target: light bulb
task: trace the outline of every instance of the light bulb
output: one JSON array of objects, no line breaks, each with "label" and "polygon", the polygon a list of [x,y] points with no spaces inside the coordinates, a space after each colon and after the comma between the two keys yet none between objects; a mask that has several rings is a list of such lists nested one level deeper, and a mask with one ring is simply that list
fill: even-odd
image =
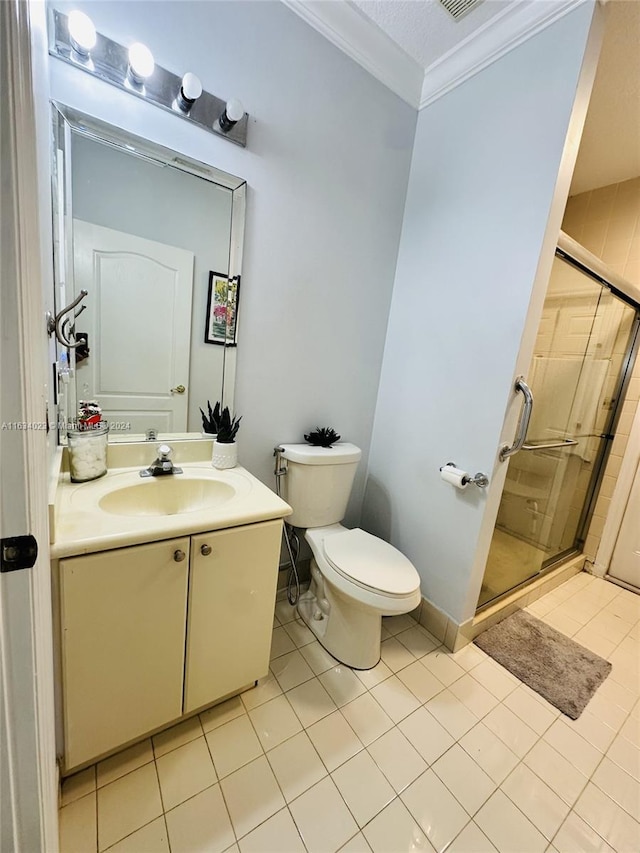
[{"label": "light bulb", "polygon": [[223,133],[228,133],[233,127],[244,115],[244,108],[241,102],[237,99],[233,98],[228,101],[221,115],[219,116],[218,121],[219,126]]},{"label": "light bulb", "polygon": [[141,83],[153,73],[155,66],[153,55],[147,46],[139,42],[135,42],[129,49],[129,73],[135,83]]},{"label": "light bulb", "polygon": [[191,72],[187,72],[182,79],[180,90],[176,99],[176,103],[179,109],[185,113],[189,111],[195,102],[202,95],[202,85],[198,77]]},{"label": "light bulb", "polygon": [[73,49],[82,56],[88,56],[89,52],[94,48],[97,40],[97,36],[95,27],[89,16],[78,10],[70,11],[68,18],[68,26],[71,44]]}]

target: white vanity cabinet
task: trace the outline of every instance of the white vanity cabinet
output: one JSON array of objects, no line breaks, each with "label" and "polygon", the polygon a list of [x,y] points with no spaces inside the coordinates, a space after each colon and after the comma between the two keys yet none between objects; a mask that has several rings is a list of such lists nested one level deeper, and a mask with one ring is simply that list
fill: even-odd
[{"label": "white vanity cabinet", "polygon": [[282,523],[279,519],[64,559],[59,562],[65,773],[247,687],[268,672]]},{"label": "white vanity cabinet", "polygon": [[61,627],[65,754],[65,766],[70,769],[181,716],[187,600],[189,537],[165,541],[60,560]]},{"label": "white vanity cabinet", "polygon": [[260,523],[242,528],[233,528],[195,536],[191,540],[191,555],[185,677],[184,713],[189,713],[253,682],[268,673],[277,579],[277,570],[282,522],[278,520]]}]

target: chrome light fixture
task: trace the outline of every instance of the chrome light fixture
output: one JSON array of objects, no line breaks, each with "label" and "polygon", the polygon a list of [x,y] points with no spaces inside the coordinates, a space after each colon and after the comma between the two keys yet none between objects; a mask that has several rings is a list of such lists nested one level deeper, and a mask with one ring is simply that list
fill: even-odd
[{"label": "chrome light fixture", "polygon": [[95,27],[90,17],[77,9],[69,13],[68,26],[71,48],[79,55],[83,58],[88,58],[91,51],[95,46],[97,41],[97,35]]},{"label": "chrome light fixture", "polygon": [[248,116],[239,100],[219,98],[204,90],[196,74],[189,71],[180,77],[156,64],[149,47],[138,41],[128,48],[97,32],[90,18],[84,12],[74,11],[68,15],[49,7],[49,52],[53,57],[69,63],[103,81],[109,83],[192,123],[207,131],[244,147],[247,142]]}]

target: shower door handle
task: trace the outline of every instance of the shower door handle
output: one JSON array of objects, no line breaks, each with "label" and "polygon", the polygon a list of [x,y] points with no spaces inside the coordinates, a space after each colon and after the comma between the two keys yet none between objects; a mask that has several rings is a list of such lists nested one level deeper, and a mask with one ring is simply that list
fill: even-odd
[{"label": "shower door handle", "polygon": [[500,461],[504,461],[522,449],[525,442],[533,408],[533,395],[523,376],[519,376],[516,380],[514,388],[522,393],[524,398],[524,403],[522,409],[514,442],[511,446],[505,445],[500,449],[499,456]]}]

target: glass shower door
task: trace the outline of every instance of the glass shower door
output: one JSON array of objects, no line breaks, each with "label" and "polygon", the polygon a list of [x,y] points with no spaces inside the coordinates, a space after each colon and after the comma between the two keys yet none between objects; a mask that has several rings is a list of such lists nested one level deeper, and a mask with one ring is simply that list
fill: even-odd
[{"label": "glass shower door", "polygon": [[534,356],[527,377],[535,401],[523,450],[511,456],[478,604],[479,608],[532,578],[563,556],[581,548],[600,466],[612,437],[611,429],[625,371],[628,366],[630,342],[634,327],[635,311],[587,273],[561,257],[556,256],[537,337]]}]

